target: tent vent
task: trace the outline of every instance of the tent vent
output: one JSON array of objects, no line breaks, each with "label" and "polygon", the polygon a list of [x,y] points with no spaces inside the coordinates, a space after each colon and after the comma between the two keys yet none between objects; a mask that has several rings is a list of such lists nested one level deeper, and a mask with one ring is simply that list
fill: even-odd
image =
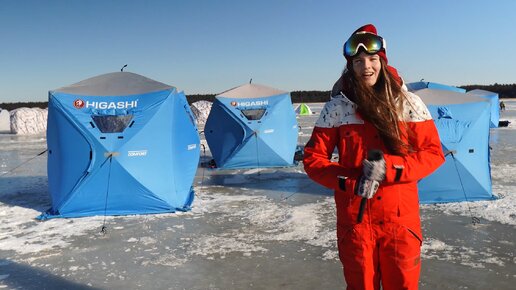
[{"label": "tent vent", "polygon": [[124,130],[129,124],[132,121],[133,115],[93,115],[92,118],[95,123],[99,129],[103,133],[119,133],[124,131]]},{"label": "tent vent", "polygon": [[101,136],[100,139],[106,139],[106,137],[105,136]]},{"label": "tent vent", "polygon": [[118,139],[123,139],[125,137],[121,136],[118,136]]},{"label": "tent vent", "polygon": [[474,153],[474,149],[469,149],[469,153]]},{"label": "tent vent", "polygon": [[242,114],[249,120],[259,120],[262,118],[266,111],[266,109],[243,109],[245,110],[241,110]]}]

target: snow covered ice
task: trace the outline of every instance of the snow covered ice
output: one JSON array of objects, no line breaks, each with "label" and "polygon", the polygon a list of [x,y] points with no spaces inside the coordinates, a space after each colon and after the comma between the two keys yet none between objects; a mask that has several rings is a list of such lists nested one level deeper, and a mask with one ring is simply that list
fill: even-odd
[{"label": "snow covered ice", "polygon": [[[50,207],[46,174],[46,154],[37,156],[46,149],[45,135],[28,135],[0,134],[0,289],[341,289],[345,288],[335,240],[335,209],[331,191],[315,184],[307,178],[301,165],[289,168],[237,170],[212,170],[199,168],[195,182],[196,197],[191,212],[158,215],[102,216],[69,219],[52,219],[41,223],[34,218]],[[494,192],[498,200],[428,205],[421,206],[424,241],[422,251],[421,289],[511,289],[516,279],[515,235],[516,213],[516,100],[505,100],[506,111],[501,112],[501,119],[511,121],[510,127],[491,129],[491,166]],[[315,115],[297,117],[300,126],[299,145],[306,144],[323,104],[309,104]],[[201,153],[201,162],[211,159],[209,149]],[[473,218],[481,220],[476,224],[471,223]],[[100,232],[104,224],[107,232]]]}]

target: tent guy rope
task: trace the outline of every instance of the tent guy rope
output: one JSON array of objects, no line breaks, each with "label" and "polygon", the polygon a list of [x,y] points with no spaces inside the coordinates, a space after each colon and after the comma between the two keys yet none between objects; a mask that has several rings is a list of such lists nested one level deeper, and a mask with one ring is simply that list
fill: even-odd
[{"label": "tent guy rope", "polygon": [[0,174],[0,177],[2,177],[13,172],[15,170],[19,168],[29,162],[38,157],[42,155],[48,151],[48,149],[45,149],[45,150],[41,152],[27,160],[23,162],[11,169],[4,173]]}]

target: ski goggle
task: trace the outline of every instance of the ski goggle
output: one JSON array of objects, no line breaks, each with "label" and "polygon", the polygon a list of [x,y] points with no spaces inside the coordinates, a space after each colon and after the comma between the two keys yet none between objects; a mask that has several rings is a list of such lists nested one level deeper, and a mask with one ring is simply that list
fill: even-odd
[{"label": "ski goggle", "polygon": [[348,39],[344,45],[343,52],[344,56],[349,57],[354,57],[359,51],[362,47],[366,53],[371,54],[375,54],[381,50],[386,48],[386,44],[385,40],[381,37],[377,35],[371,33],[365,32],[359,32],[354,34]]}]

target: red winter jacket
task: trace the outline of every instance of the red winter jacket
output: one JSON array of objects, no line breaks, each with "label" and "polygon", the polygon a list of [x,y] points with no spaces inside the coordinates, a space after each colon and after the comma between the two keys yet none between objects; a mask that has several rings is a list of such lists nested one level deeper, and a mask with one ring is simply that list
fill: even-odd
[{"label": "red winter jacket", "polygon": [[[407,99],[404,105],[405,109],[403,117],[412,133],[409,141],[414,151],[404,156],[400,156],[388,154],[376,128],[370,123],[362,119],[356,111],[356,105],[343,95],[334,97],[325,105],[318,120],[315,125],[312,135],[304,150],[304,168],[310,178],[326,187],[334,189],[337,208],[337,221],[340,226],[349,226],[356,223],[361,197],[354,194],[355,185],[362,172],[362,162],[367,156],[367,152],[372,149],[379,149],[383,151],[386,164],[386,177],[374,197],[368,200],[363,222],[377,224],[393,222],[405,225],[414,231],[421,239],[417,182],[434,171],[445,161],[437,130],[426,106],[419,97],[412,93],[406,91]],[[338,148],[339,162],[330,161],[335,148]],[[346,176],[345,182],[339,182],[338,176]]]}]

